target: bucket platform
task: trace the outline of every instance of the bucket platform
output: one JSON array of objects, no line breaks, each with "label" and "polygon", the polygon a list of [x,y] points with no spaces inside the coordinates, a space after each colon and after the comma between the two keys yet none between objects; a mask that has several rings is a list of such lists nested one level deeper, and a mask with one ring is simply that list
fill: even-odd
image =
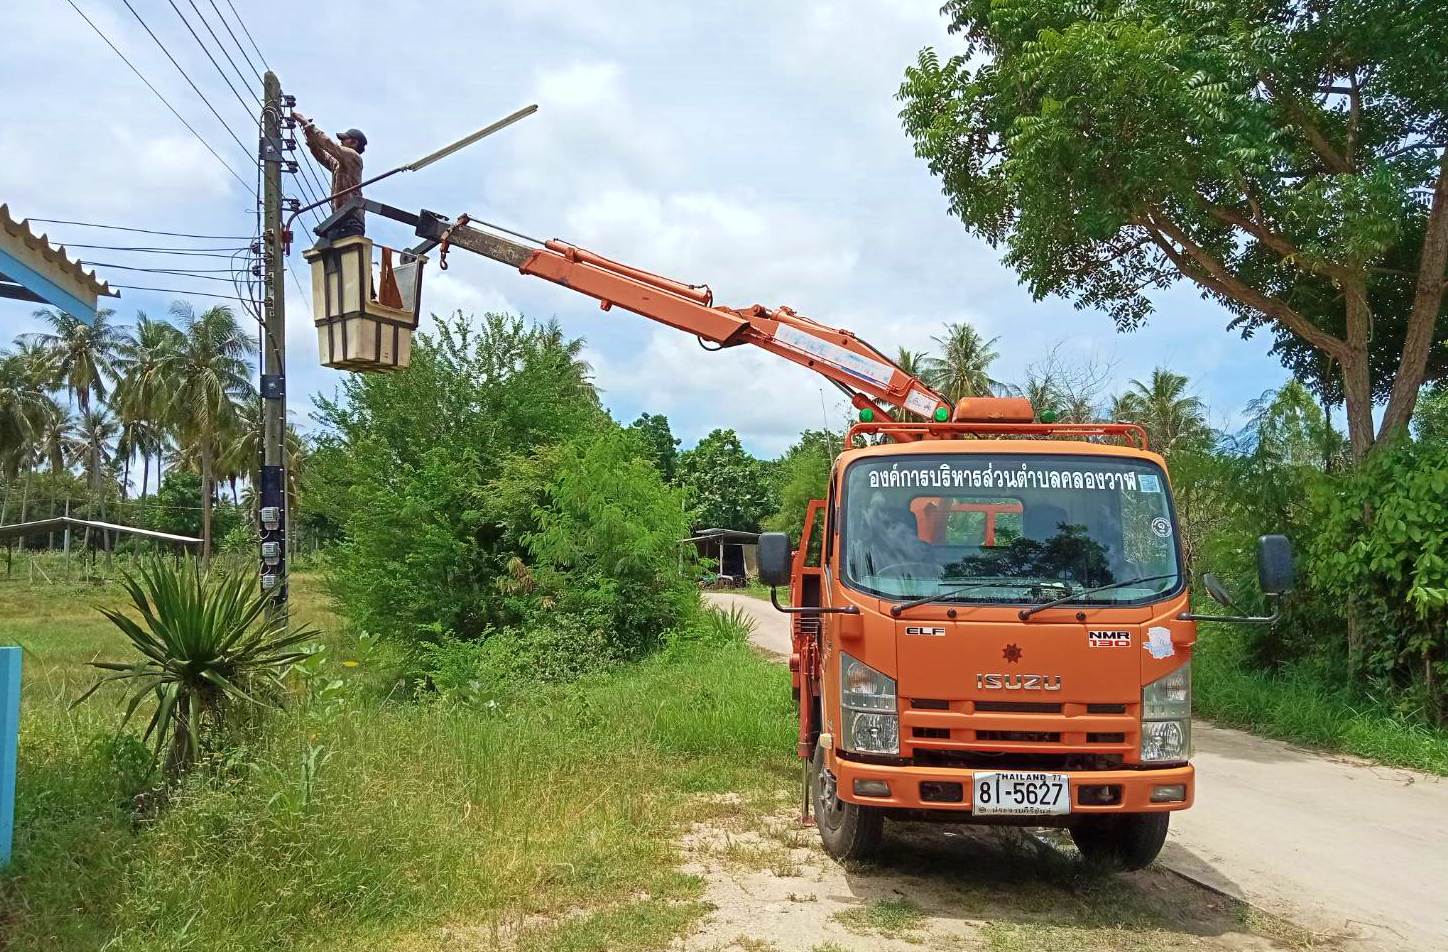
[{"label": "bucket platform", "polygon": [[[313,306],[321,362],[328,367],[359,372],[389,372],[405,368],[410,364],[412,336],[416,327],[425,259],[375,244],[365,237],[355,236],[321,243],[303,253],[311,267]],[[374,248],[379,260],[378,280],[374,286]],[[403,259],[394,266],[394,255]]]}]

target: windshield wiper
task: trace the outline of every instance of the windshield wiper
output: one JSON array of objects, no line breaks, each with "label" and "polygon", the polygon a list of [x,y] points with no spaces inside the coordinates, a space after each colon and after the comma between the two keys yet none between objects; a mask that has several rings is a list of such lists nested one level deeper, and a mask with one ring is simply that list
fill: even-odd
[{"label": "windshield wiper", "polygon": [[1061,597],[1020,611],[1017,616],[1023,621],[1027,620],[1033,615],[1041,611],[1077,600],[1096,593],[1138,584],[1176,578],[1176,573],[1161,575],[1128,579],[1070,593]]},{"label": "windshield wiper", "polygon": [[890,610],[891,615],[897,617],[905,610],[916,606],[943,599],[961,592],[979,588],[1015,585],[1035,585],[1041,583],[1037,582],[1014,581],[997,579],[990,581],[982,581],[918,597],[892,606]]}]

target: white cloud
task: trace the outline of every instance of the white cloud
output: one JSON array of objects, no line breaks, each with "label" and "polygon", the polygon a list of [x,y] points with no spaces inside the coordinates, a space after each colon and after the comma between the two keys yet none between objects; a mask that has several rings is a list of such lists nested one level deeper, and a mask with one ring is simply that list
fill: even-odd
[{"label": "white cloud", "polygon": [[[1208,402],[1230,412],[1284,376],[1262,337],[1245,344],[1226,331],[1224,313],[1185,287],[1160,295],[1161,310],[1141,332],[1118,336],[1108,319],[1055,300],[1033,303],[995,251],[965,232],[899,127],[895,91],[921,46],[957,49],[934,5],[906,0],[682,5],[655,0],[605,0],[558,10],[526,1],[440,0],[419,17],[377,0],[253,0],[239,7],[271,62],[304,110],[332,129],[355,124],[369,133],[368,172],[399,165],[532,101],[540,113],[422,172],[398,175],[369,190],[369,196],[403,208],[469,213],[545,237],[557,235],[621,261],[713,287],[720,303],[788,305],[826,325],[851,328],[886,352],[926,348],[947,321],[968,320],[999,343],[998,375],[1013,380],[1059,340],[1074,352],[1113,354],[1118,385],[1165,362],[1191,376]],[[251,234],[252,199],[63,3],[17,0],[0,35],[0,88],[17,90],[0,131],[0,195],[17,213],[226,235]],[[705,355],[690,338],[617,311],[601,316],[592,301],[456,251],[448,273],[429,265],[423,312],[516,310],[539,320],[557,316],[569,334],[586,336],[606,403],[629,420],[641,409],[664,413],[689,440],[716,426],[734,426],[756,452],[774,452],[833,414],[833,389],[803,369],[748,349]],[[127,13],[97,2],[81,5],[220,153],[241,169],[251,151],[238,149]],[[255,130],[178,20],[141,11],[246,144]],[[291,402],[304,413],[311,390],[331,391],[338,377],[316,366],[315,337],[289,280]],[[31,328],[28,304],[0,301],[0,340]],[[164,313],[171,296],[128,291],[119,310]],[[407,228],[379,220],[368,231],[392,245],[408,244]],[[55,226],[51,235],[74,243],[96,234]]]}]

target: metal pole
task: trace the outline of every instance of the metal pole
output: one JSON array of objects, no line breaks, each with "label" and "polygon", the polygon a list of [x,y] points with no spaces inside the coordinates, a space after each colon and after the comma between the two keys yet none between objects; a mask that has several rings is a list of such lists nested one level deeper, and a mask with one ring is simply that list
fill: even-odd
[{"label": "metal pole", "polygon": [[263,81],[263,108],[260,156],[263,166],[263,234],[265,274],[265,313],[261,346],[263,355],[261,386],[263,432],[259,495],[260,575],[262,591],[271,592],[273,617],[285,618],[287,602],[285,428],[285,244],[282,223],[282,164],[284,160],[281,132],[282,89],[276,75],[268,70]]}]

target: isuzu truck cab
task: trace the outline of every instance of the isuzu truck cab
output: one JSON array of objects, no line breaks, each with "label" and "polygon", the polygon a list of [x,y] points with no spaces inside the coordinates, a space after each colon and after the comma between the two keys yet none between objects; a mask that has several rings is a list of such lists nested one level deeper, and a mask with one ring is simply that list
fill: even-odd
[{"label": "isuzu truck cab", "polygon": [[[884,818],[1065,827],[1085,857],[1116,868],[1137,869],[1152,862],[1164,842],[1171,813],[1192,806],[1195,782],[1191,761],[1191,663],[1199,616],[1192,615],[1178,522],[1165,465],[1135,425],[1041,425],[1023,400],[965,400],[947,424],[864,423],[854,428],[831,473],[828,497],[811,504],[804,537],[796,547],[778,533],[760,537],[760,574],[768,584],[789,586],[794,623],[792,668],[800,704],[800,755],[808,759],[806,797],[826,849],[837,858],[864,858],[879,844]],[[1291,585],[1291,554],[1284,538],[1268,536],[1261,542],[1263,588],[1278,593]]]}]

